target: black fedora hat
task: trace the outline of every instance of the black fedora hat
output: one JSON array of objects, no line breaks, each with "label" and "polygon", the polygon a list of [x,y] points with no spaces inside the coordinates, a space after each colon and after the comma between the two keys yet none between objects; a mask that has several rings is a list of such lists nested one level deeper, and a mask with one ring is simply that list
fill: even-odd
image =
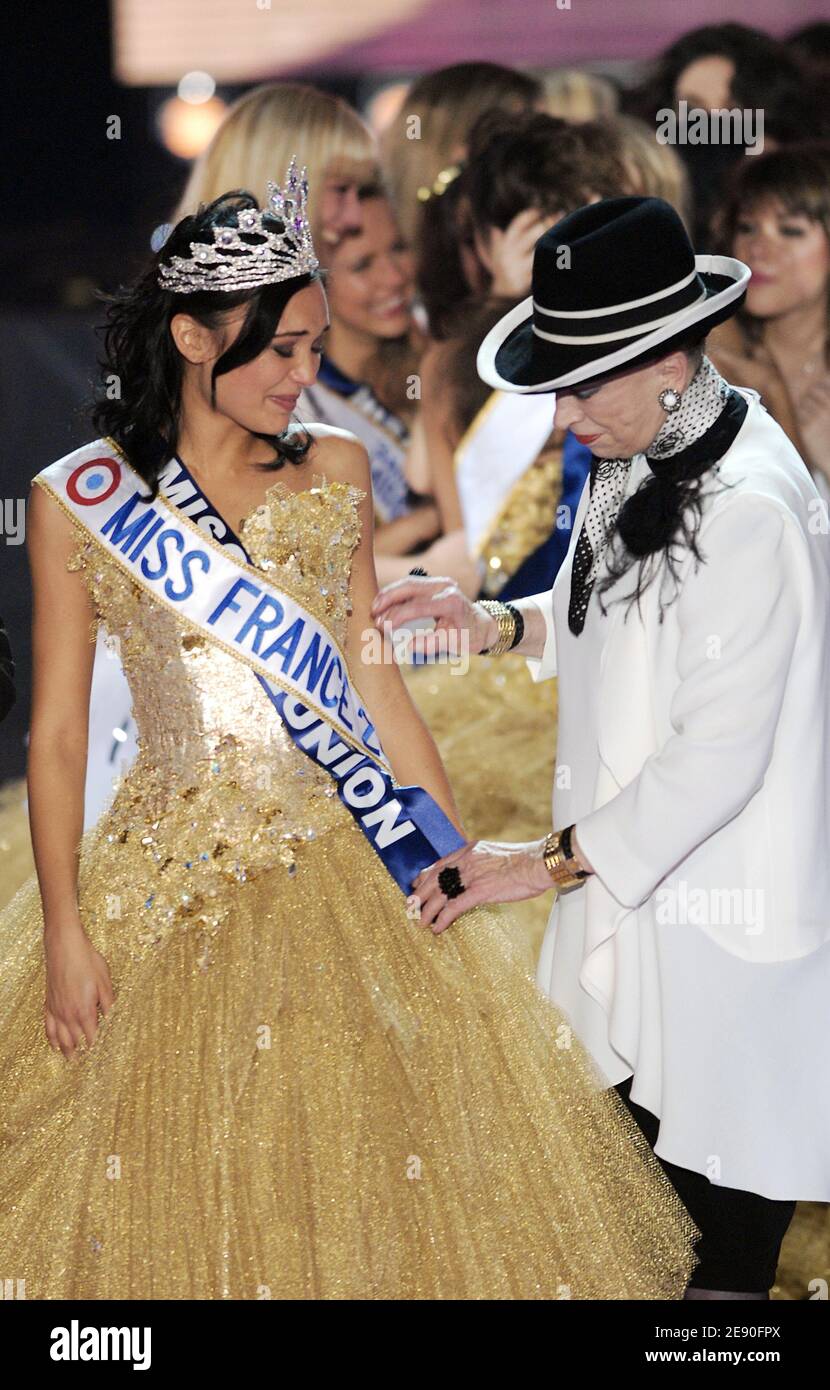
[{"label": "black fedora hat", "polygon": [[742,302],[752,272],[745,264],[728,256],[696,255],[680,218],[668,201],[652,197],[629,196],[602,200],[574,211],[544,233],[535,245],[531,294],[507,314],[488,333],[477,352],[477,372],[484,382],[501,390],[529,393],[565,388],[666,353],[694,329],[702,335],[734,313]]}]

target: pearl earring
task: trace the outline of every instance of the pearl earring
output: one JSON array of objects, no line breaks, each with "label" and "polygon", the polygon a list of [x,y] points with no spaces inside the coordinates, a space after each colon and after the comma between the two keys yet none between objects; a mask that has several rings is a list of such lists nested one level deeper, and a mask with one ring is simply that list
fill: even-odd
[{"label": "pearl earring", "polygon": [[681,404],[681,394],[673,388],[667,388],[659,393],[658,400],[663,410],[669,414],[673,413],[679,409]]}]

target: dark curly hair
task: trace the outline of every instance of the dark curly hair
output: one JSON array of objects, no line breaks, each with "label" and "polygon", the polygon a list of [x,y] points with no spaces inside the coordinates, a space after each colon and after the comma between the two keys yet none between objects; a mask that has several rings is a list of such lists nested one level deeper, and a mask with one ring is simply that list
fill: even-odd
[{"label": "dark curly hair", "polygon": [[641,86],[627,95],[626,107],[651,123],[660,109],[675,107],[675,89],[678,78],[696,60],[716,56],[732,61],[734,73],[730,86],[730,105],[745,109],[763,108],[765,133],[786,144],[802,139],[804,130],[814,130],[824,124],[822,95],[816,82],[811,82],[803,66],[786,44],[759,29],[735,22],[724,22],[687,31],[664,51],[645,75]]},{"label": "dark curly hair", "polygon": [[[145,270],[133,283],[111,295],[99,296],[109,305],[106,323],[98,330],[104,341],[104,357],[99,363],[103,385],[90,414],[98,434],[113,438],[132,466],[151,488],[150,501],[158,496],[160,475],[167,461],[175,452],[179,435],[183,363],[169,329],[174,314],[185,313],[212,330],[222,325],[227,312],[245,304],[249,308],[236,339],[214,364],[211,375],[212,401],[218,377],[254,359],[271,341],[287,303],[301,288],[326,277],[320,269],[251,290],[174,293],[158,285],[158,268],[175,255],[188,255],[191,241],[212,244],[214,226],[234,226],[240,210],[260,207],[253,195],[241,189],[223,195],[179,221]],[[257,435],[275,450],[276,458],[260,466],[265,471],[279,470],[287,463],[301,464],[313,442],[305,431],[290,435],[285,431],[277,435]],[[274,232],[284,229],[279,218],[266,216],[265,225]],[[117,382],[117,395],[107,393],[111,382]],[[256,234],[241,239],[256,243]]]},{"label": "dark curly hair", "polygon": [[[485,235],[492,227],[504,230],[519,211],[533,207],[540,215],[571,212],[595,195],[601,198],[617,196],[627,187],[621,138],[613,125],[600,121],[574,125],[542,112],[511,114],[496,109],[483,113],[471,130],[468,162],[456,182],[467,206],[470,229]],[[461,436],[489,396],[492,389],[479,378],[475,366],[477,348],[491,327],[517,302],[488,294],[469,295],[443,313],[446,379],[457,433]]]}]

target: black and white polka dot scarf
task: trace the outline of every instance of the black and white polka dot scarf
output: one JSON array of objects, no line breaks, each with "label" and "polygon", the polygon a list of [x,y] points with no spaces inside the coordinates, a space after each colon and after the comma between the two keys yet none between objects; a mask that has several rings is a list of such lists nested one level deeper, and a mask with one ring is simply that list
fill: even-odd
[{"label": "black and white polka dot scarf", "polygon": [[[576,636],[581,633],[597,573],[607,545],[611,539],[626,487],[633,458],[607,459],[592,458],[590,478],[590,500],[574,554],[568,620],[570,629]],[[668,415],[645,455],[650,460],[662,460],[677,454],[709,430],[723,410],[730,396],[731,388],[705,355],[696,374],[683,393],[679,408]]]}]

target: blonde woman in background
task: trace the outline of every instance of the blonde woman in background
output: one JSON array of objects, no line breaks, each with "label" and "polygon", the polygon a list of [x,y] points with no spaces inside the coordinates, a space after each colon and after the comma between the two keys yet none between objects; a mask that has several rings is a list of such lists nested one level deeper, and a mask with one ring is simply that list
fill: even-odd
[{"label": "blonde woman in background", "polygon": [[365,444],[370,458],[375,516],[375,565],[381,584],[406,576],[415,561],[436,573],[451,569],[453,576],[472,593],[478,593],[478,573],[464,555],[463,538],[456,543],[443,537],[438,509],[431,495],[412,486],[407,466],[417,400],[411,386],[417,377],[426,340],[412,313],[415,290],[413,256],[398,224],[392,204],[379,185],[362,191],[362,229],[346,236],[329,254],[327,288],[331,326],[315,383],[301,392],[296,409],[298,418],[350,430]]},{"label": "blonde woman in background", "polygon": [[606,78],[577,69],[560,69],[543,76],[544,104],[548,113],[574,123],[579,123],[616,117],[619,105],[618,93],[613,83]]},{"label": "blonde woman in background", "polygon": [[417,247],[421,207],[442,171],[464,157],[468,132],[483,111],[496,107],[517,113],[533,109],[544,109],[543,88],[538,78],[488,61],[456,64],[421,75],[410,87],[397,114],[379,137],[380,158],[405,237]]},{"label": "blonde woman in background", "polygon": [[266,83],[241,96],[232,106],[204,153],[197,159],[171,221],[175,221],[235,186],[249,190],[263,203],[268,181],[287,166],[294,153],[307,170],[312,231],[317,246],[323,251],[338,244],[344,234],[360,227],[359,189],[375,180],[378,171],[375,137],[356,111],[340,98],[301,82]]},{"label": "blonde woman in background", "polygon": [[623,156],[628,176],[628,191],[634,195],[655,196],[663,198],[675,208],[690,232],[692,219],[692,198],[689,180],[684,165],[673,147],[657,142],[655,129],[635,116],[621,114],[614,117],[612,126],[623,147]]},{"label": "blonde woman in background", "polygon": [[379,136],[380,160],[403,233],[415,251],[417,280],[423,326],[436,336],[442,333],[442,319],[470,294],[486,291],[488,280],[474,249],[465,202],[457,199],[456,179],[466,155],[469,132],[482,113],[495,108],[516,114],[545,108],[542,82],[529,74],[491,63],[460,63],[424,75],[412,84],[396,115]]}]

